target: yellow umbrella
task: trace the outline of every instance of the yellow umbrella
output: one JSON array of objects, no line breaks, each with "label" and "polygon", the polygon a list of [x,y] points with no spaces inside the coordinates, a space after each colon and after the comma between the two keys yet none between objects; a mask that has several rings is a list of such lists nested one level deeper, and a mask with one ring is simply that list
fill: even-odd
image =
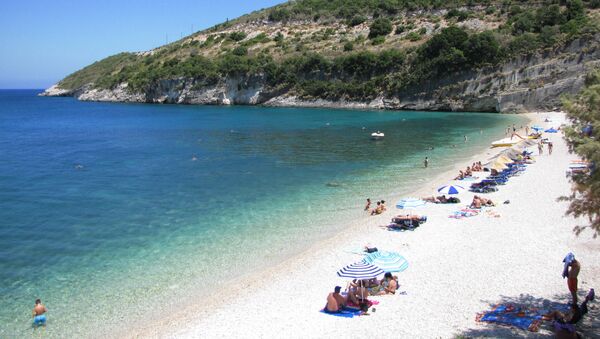
[{"label": "yellow umbrella", "polygon": [[505,166],[505,164],[497,160],[492,163],[491,163],[489,167],[490,169],[494,169],[500,171],[507,168],[507,166]]},{"label": "yellow umbrella", "polygon": [[514,162],[510,159],[510,158],[505,155],[502,155],[498,157],[496,161],[505,164]]}]

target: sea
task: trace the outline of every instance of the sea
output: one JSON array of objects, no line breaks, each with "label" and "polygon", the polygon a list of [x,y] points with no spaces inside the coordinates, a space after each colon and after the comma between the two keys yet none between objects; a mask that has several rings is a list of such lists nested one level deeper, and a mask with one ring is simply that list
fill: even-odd
[{"label": "sea", "polygon": [[[38,97],[39,90],[0,90],[0,338],[28,337],[40,330],[48,338],[110,336],[111,330],[141,327],[146,321],[201,300],[202,293],[219,291],[224,283],[243,275],[257,274],[306,250],[314,244],[344,230],[349,221],[366,216],[363,208],[366,198],[378,200],[410,193],[429,179],[484,150],[492,140],[503,138],[507,126],[526,124],[524,117],[506,114],[287,108],[274,108],[255,106],[199,106],[82,102],[66,97]],[[31,310],[37,297],[49,308],[46,329],[32,329]],[[371,132],[385,132],[384,140],[370,141]],[[424,157],[429,157],[429,168],[423,168]]]}]

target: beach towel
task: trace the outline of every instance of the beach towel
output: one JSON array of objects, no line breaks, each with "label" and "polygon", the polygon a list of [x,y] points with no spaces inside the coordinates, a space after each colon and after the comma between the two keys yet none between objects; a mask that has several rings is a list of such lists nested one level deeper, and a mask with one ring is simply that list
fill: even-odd
[{"label": "beach towel", "polygon": [[491,311],[484,312],[476,314],[476,322],[489,322],[503,325],[512,326],[525,330],[537,332],[543,320],[543,315],[555,310],[563,312],[567,312],[569,308],[567,305],[556,305],[548,309],[543,309],[532,307],[522,306],[518,306],[511,304],[498,304],[493,307]]},{"label": "beach towel", "polygon": [[479,214],[479,212],[478,210],[468,209],[464,209],[457,211],[453,212],[453,214],[449,216],[449,218],[453,218],[460,219],[462,218],[475,216]]},{"label": "beach towel", "polygon": [[[360,306],[356,304],[355,305],[352,301],[348,301],[348,302],[345,308],[347,309],[358,310],[360,309]],[[366,301],[369,308],[373,306],[374,305],[378,305],[380,301],[367,299]]]},{"label": "beach towel", "polygon": [[349,318],[360,315],[361,311],[356,309],[350,309],[346,308],[338,312],[334,313],[326,312],[325,309],[321,309],[320,312],[326,314],[338,317]]},{"label": "beach towel", "polygon": [[476,315],[476,321],[481,322],[491,322],[515,327],[534,332],[537,332],[542,321],[541,315],[526,308],[522,307],[516,307],[510,304],[500,304],[493,307],[491,311],[480,313]]}]

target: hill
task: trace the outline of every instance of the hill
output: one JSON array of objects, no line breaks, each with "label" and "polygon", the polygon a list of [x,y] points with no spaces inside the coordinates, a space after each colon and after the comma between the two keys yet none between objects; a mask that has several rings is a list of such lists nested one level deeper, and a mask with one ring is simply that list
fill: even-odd
[{"label": "hill", "polygon": [[598,65],[600,33],[600,0],[493,1],[389,0],[297,0],[252,13],[193,34],[175,42],[144,52],[118,54],[99,61],[68,76],[46,91],[44,95],[73,95],[82,100],[199,104],[255,104],[439,110],[490,111],[501,112],[555,108],[561,93],[574,93],[582,86],[584,73]]}]

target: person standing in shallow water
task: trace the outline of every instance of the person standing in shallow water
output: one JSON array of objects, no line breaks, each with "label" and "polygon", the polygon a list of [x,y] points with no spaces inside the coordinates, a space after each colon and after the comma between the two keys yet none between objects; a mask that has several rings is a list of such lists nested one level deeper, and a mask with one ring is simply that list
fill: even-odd
[{"label": "person standing in shallow water", "polygon": [[367,202],[365,207],[364,209],[365,211],[369,211],[371,205],[371,201],[370,198],[367,198]]},{"label": "person standing in shallow water", "polygon": [[424,161],[423,163],[425,168],[429,167],[428,166],[429,161],[428,157],[425,157]]},{"label": "person standing in shallow water", "polygon": [[45,314],[47,311],[46,307],[42,304],[40,299],[35,300],[35,305],[33,309],[32,314],[34,319],[33,322],[34,326],[45,326],[46,324],[46,316]]}]

